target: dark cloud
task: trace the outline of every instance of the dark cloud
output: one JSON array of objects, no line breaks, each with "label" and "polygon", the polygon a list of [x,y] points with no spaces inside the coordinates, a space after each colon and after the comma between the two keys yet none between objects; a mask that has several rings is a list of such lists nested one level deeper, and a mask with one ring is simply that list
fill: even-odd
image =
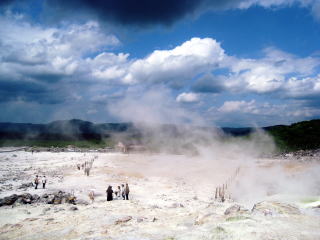
[{"label": "dark cloud", "polygon": [[0,6],[5,6],[10,4],[11,3],[15,1],[13,0],[0,0]]},{"label": "dark cloud", "polygon": [[225,89],[222,82],[224,79],[224,77],[211,75],[208,74],[199,79],[191,88],[191,90],[194,92],[205,93],[219,93],[224,91]]},{"label": "dark cloud", "polygon": [[59,103],[64,102],[66,98],[63,93],[63,89],[58,91],[53,89],[53,88],[43,84],[35,82],[19,81],[3,79],[0,79],[0,102],[7,102],[21,100],[19,101],[32,102],[51,104],[55,104]]},{"label": "dark cloud", "polygon": [[160,24],[169,25],[182,18],[188,15],[193,15],[209,9],[224,9],[237,6],[235,5],[242,0],[67,0],[69,1],[61,0],[47,0],[46,3],[47,7],[56,14],[66,18],[69,14],[74,15],[76,9],[78,14],[87,13],[98,17],[99,19],[118,22],[118,23],[128,25],[145,25]]}]

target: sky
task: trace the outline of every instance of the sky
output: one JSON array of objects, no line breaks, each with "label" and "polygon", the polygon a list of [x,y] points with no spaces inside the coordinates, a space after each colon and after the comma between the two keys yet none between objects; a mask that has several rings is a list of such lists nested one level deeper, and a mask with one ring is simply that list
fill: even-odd
[{"label": "sky", "polygon": [[320,118],[320,0],[314,0],[102,0],[0,0],[0,122],[18,122],[41,123],[74,118],[100,123],[111,122],[140,122],[186,124],[227,127],[268,126]]}]

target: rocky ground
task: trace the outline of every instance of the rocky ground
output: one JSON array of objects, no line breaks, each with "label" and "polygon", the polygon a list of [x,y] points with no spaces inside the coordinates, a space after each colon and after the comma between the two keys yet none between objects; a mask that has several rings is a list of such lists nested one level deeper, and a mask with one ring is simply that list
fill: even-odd
[{"label": "rocky ground", "polygon": [[[236,239],[240,240],[249,239],[269,240],[273,239],[294,240],[320,240],[320,192],[319,175],[314,174],[314,169],[318,169],[320,164],[318,156],[308,156],[307,161],[302,161],[293,154],[289,156],[281,156],[271,159],[254,159],[249,162],[217,164],[211,165],[197,157],[154,155],[89,152],[33,152],[18,151],[0,153],[0,239],[80,239],[167,239]],[[117,199],[107,203],[105,191],[109,184],[115,189],[119,184],[129,182],[130,190],[130,201]],[[241,172],[228,188],[225,202],[214,198],[215,188],[229,178],[241,164]],[[34,189],[32,182],[36,174],[48,177],[47,189]],[[85,176],[83,170],[77,170],[76,165],[95,159],[89,176]],[[89,198],[89,192],[94,192],[95,198],[92,202]],[[298,184],[303,182],[303,188]]]}]

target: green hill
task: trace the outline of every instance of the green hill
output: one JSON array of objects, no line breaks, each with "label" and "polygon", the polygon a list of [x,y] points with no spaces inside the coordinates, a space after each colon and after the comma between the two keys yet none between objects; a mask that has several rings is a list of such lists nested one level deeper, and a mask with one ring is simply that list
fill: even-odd
[{"label": "green hill", "polygon": [[273,136],[277,145],[281,150],[286,151],[304,150],[320,148],[320,119],[314,120],[306,121],[295,123],[289,126],[280,125],[268,127],[264,128],[264,129]]}]

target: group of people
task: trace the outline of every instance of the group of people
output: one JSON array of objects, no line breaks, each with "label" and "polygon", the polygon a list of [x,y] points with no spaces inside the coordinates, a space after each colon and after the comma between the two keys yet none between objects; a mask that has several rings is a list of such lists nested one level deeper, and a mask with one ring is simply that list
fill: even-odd
[{"label": "group of people", "polygon": [[41,177],[40,175],[40,178],[37,174],[36,177],[34,181],[35,187],[35,189],[38,189],[38,186],[41,182],[42,184],[43,189],[45,189],[45,186],[47,182],[46,176]]},{"label": "group of people", "polygon": [[84,170],[84,174],[87,176],[89,176],[90,172],[91,169],[94,161],[94,159],[89,160],[91,161],[86,161],[82,164],[78,163],[77,165],[77,169],[79,170],[82,169]]},{"label": "group of people", "polygon": [[122,185],[117,187],[117,190],[114,191],[112,188],[113,187],[109,185],[107,191],[106,189],[107,197],[107,201],[112,201],[113,199],[113,194],[115,194],[115,197],[118,199],[129,200],[129,194],[130,190],[127,182],[125,185],[123,183]]}]

